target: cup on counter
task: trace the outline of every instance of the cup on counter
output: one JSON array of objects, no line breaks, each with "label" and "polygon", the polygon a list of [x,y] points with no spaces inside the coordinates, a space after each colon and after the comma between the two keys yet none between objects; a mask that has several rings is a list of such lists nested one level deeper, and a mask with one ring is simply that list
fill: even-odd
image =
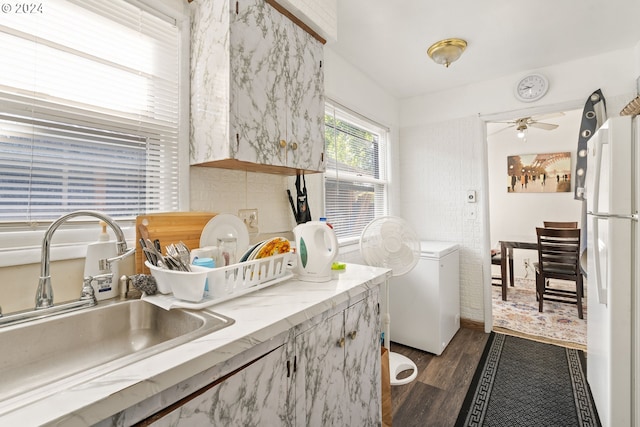
[{"label": "cup on counter", "polygon": [[218,256],[218,246],[205,246],[207,247],[198,248],[191,250],[190,255],[190,261],[193,265],[195,259],[204,258],[210,258],[216,260]]},{"label": "cup on counter", "polygon": [[218,238],[218,257],[216,263],[218,267],[225,267],[236,263],[237,251],[237,239],[234,237],[226,237],[222,238]]},{"label": "cup on counter", "polygon": [[[192,262],[192,265],[197,266],[208,268],[212,269],[215,268],[215,259],[208,257],[195,257]],[[205,284],[205,289],[204,293],[205,297],[210,295],[209,282],[207,277]]]}]

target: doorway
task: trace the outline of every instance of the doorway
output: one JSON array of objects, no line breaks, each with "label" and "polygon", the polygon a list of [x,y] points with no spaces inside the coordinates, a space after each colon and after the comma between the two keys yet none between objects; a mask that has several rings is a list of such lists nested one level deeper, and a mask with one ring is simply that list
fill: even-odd
[{"label": "doorway", "polygon": [[[544,221],[576,221],[581,224],[582,202],[574,199],[572,176],[575,167],[577,142],[580,128],[582,109],[567,109],[561,111],[532,114],[518,111],[486,121],[490,240],[492,249],[499,249],[500,240],[536,243],[535,227],[542,226]],[[576,306],[545,302],[544,313],[539,313],[535,293],[535,272],[533,265],[537,260],[537,250],[513,250],[515,287],[508,286],[506,301],[502,301],[500,286],[492,286],[492,309],[494,330],[573,347],[586,348],[586,319],[578,319]],[[492,276],[500,276],[500,267],[492,264]]]}]

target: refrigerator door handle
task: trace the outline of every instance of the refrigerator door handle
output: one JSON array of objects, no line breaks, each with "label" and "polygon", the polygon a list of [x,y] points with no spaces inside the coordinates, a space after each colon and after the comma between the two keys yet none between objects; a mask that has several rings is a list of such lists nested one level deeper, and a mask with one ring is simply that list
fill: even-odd
[{"label": "refrigerator door handle", "polygon": [[596,253],[593,255],[595,270],[595,280],[598,302],[606,306],[607,304],[607,289],[604,285],[605,281],[602,277],[601,254],[598,238],[599,234],[598,225],[599,220],[603,219],[602,217],[593,215],[593,219],[591,223],[592,231],[592,235],[595,241],[593,243],[593,247]]},{"label": "refrigerator door handle", "polygon": [[607,138],[602,137],[598,138],[592,138],[594,145],[590,154],[596,158],[592,165],[596,166],[592,172],[593,181],[589,183],[593,186],[590,203],[593,211],[595,212],[599,212],[599,199],[601,175],[603,145],[608,143]]},{"label": "refrigerator door handle", "polygon": [[623,219],[638,220],[638,214],[614,214],[596,213],[589,211],[587,213],[595,218],[602,219],[610,219],[608,218],[617,219]]}]

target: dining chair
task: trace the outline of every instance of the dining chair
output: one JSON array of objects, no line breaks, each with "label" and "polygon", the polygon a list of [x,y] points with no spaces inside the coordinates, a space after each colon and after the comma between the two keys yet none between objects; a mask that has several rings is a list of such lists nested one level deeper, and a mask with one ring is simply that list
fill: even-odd
[{"label": "dining chair", "polygon": [[[538,262],[534,264],[536,272],[536,294],[539,305],[539,312],[543,311],[544,300],[566,303],[577,304],[578,318],[583,319],[583,308],[582,304],[583,294],[583,279],[580,268],[580,229],[574,228],[544,228],[536,227],[538,254]],[[575,282],[575,290],[553,287],[549,279],[556,279]]]},{"label": "dining chair", "polygon": [[[492,265],[496,265],[500,267],[502,261],[501,254],[502,253],[498,252],[496,253],[491,255],[491,263]],[[502,279],[501,272],[500,275],[496,275],[498,276],[492,274],[491,280],[491,284],[494,286],[502,286]]]},{"label": "dining chair", "polygon": [[[547,221],[543,221],[545,229],[546,228],[578,228],[578,224],[576,221],[572,222],[561,222]],[[548,279],[547,282],[548,284]]]},{"label": "dining chair", "polygon": [[577,228],[577,222],[562,222],[544,221],[544,227],[547,228]]}]

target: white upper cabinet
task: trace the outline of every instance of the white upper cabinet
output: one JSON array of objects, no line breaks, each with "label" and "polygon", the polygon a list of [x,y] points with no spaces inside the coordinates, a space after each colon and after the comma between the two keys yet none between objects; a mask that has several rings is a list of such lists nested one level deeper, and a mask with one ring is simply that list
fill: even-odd
[{"label": "white upper cabinet", "polygon": [[262,0],[240,0],[236,2],[217,0],[199,0],[192,3],[191,102],[191,129],[190,152],[191,164],[286,174],[293,174],[300,169],[309,172],[324,171],[324,140],[323,45],[289,19]]}]

